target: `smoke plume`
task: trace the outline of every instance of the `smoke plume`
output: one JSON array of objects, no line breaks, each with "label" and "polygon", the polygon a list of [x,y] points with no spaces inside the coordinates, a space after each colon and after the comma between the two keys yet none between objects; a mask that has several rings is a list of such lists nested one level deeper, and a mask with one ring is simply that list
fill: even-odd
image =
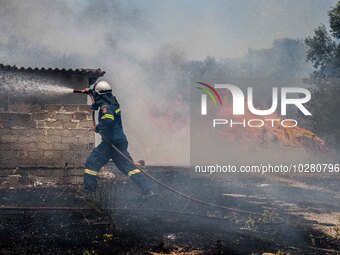
[{"label": "smoke plume", "polygon": [[[272,3],[263,14],[256,16],[264,6],[262,0],[255,6],[251,1],[242,3],[235,1],[206,6],[202,2],[194,6],[179,2],[167,3],[163,2],[115,1],[104,0],[94,1],[67,1],[25,0],[4,1],[0,0],[0,63],[27,67],[90,68],[101,68],[107,72],[104,78],[113,84],[113,90],[121,104],[125,129],[130,142],[131,153],[135,159],[143,159],[152,164],[189,164],[189,88],[193,81],[203,81],[215,83],[237,83],[248,87],[250,81],[255,82],[252,86],[257,86],[259,95],[266,86],[282,86],[293,85],[290,80],[307,76],[311,69],[305,62],[305,46],[300,39],[276,39],[285,37],[304,38],[305,34],[296,35],[289,25],[295,14],[283,11],[285,17],[275,15],[278,9],[290,9],[294,1],[287,1],[285,5]],[[311,14],[320,13],[335,1],[330,1],[320,7],[317,1],[300,1],[298,5],[304,4]],[[306,22],[300,24],[298,31],[313,31],[314,23],[323,21],[320,15],[313,17],[313,24],[306,16]],[[252,36],[262,25],[279,18],[283,22],[277,27],[267,26],[261,31],[263,40]],[[244,17],[243,23],[237,18],[242,9],[253,8],[255,13],[250,17]],[[264,77],[276,84],[263,84],[255,79]],[[221,9],[234,16],[227,19]],[[314,8],[318,5],[322,10]]]}]

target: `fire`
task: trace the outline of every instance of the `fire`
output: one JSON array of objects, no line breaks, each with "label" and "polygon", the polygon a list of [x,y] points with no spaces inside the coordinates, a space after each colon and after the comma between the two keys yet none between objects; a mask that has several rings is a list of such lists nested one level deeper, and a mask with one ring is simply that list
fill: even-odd
[{"label": "fire", "polygon": [[311,131],[298,125],[294,127],[285,127],[279,124],[283,120],[276,113],[265,116],[258,116],[246,111],[244,116],[233,116],[230,109],[221,109],[217,115],[217,117],[226,117],[226,115],[232,117],[233,121],[240,122],[245,119],[247,120],[256,119],[265,121],[265,119],[273,119],[277,120],[275,123],[257,128],[247,126],[238,125],[231,128],[229,127],[220,127],[220,133],[224,137],[231,143],[244,144],[246,148],[265,148],[274,144],[280,147],[295,148],[302,148],[309,152],[323,152],[327,151],[327,147],[324,141],[314,133]]}]

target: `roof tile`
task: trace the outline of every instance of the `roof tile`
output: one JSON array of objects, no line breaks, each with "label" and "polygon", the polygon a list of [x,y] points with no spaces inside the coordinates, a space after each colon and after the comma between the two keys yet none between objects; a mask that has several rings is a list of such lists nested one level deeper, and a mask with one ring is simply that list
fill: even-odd
[{"label": "roof tile", "polygon": [[100,68],[96,69],[76,68],[78,69],[64,69],[66,68],[61,69],[55,68],[56,69],[48,68],[49,69],[42,67],[43,68],[33,67],[27,67],[29,68],[22,67],[18,67],[15,65],[12,66],[8,65],[0,64],[0,69],[6,70],[19,71],[38,72],[57,72],[75,74],[94,75],[99,77],[104,75],[106,71],[102,71]]}]

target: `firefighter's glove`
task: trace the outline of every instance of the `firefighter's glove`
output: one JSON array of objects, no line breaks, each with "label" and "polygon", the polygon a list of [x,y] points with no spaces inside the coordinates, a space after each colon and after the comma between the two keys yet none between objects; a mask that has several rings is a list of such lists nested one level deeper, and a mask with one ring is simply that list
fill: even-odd
[{"label": "firefighter's glove", "polygon": [[95,132],[97,133],[101,132],[100,131],[99,125],[96,125],[94,129]]},{"label": "firefighter's glove", "polygon": [[91,107],[92,110],[98,110],[99,109],[99,105],[97,103],[93,103]]}]

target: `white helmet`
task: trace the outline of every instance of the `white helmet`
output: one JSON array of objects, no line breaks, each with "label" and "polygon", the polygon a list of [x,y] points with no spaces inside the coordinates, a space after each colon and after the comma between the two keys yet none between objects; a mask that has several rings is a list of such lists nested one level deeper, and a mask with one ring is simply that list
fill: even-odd
[{"label": "white helmet", "polygon": [[110,93],[112,93],[112,89],[109,83],[105,81],[99,81],[98,83],[94,84],[94,91],[100,95]]}]

